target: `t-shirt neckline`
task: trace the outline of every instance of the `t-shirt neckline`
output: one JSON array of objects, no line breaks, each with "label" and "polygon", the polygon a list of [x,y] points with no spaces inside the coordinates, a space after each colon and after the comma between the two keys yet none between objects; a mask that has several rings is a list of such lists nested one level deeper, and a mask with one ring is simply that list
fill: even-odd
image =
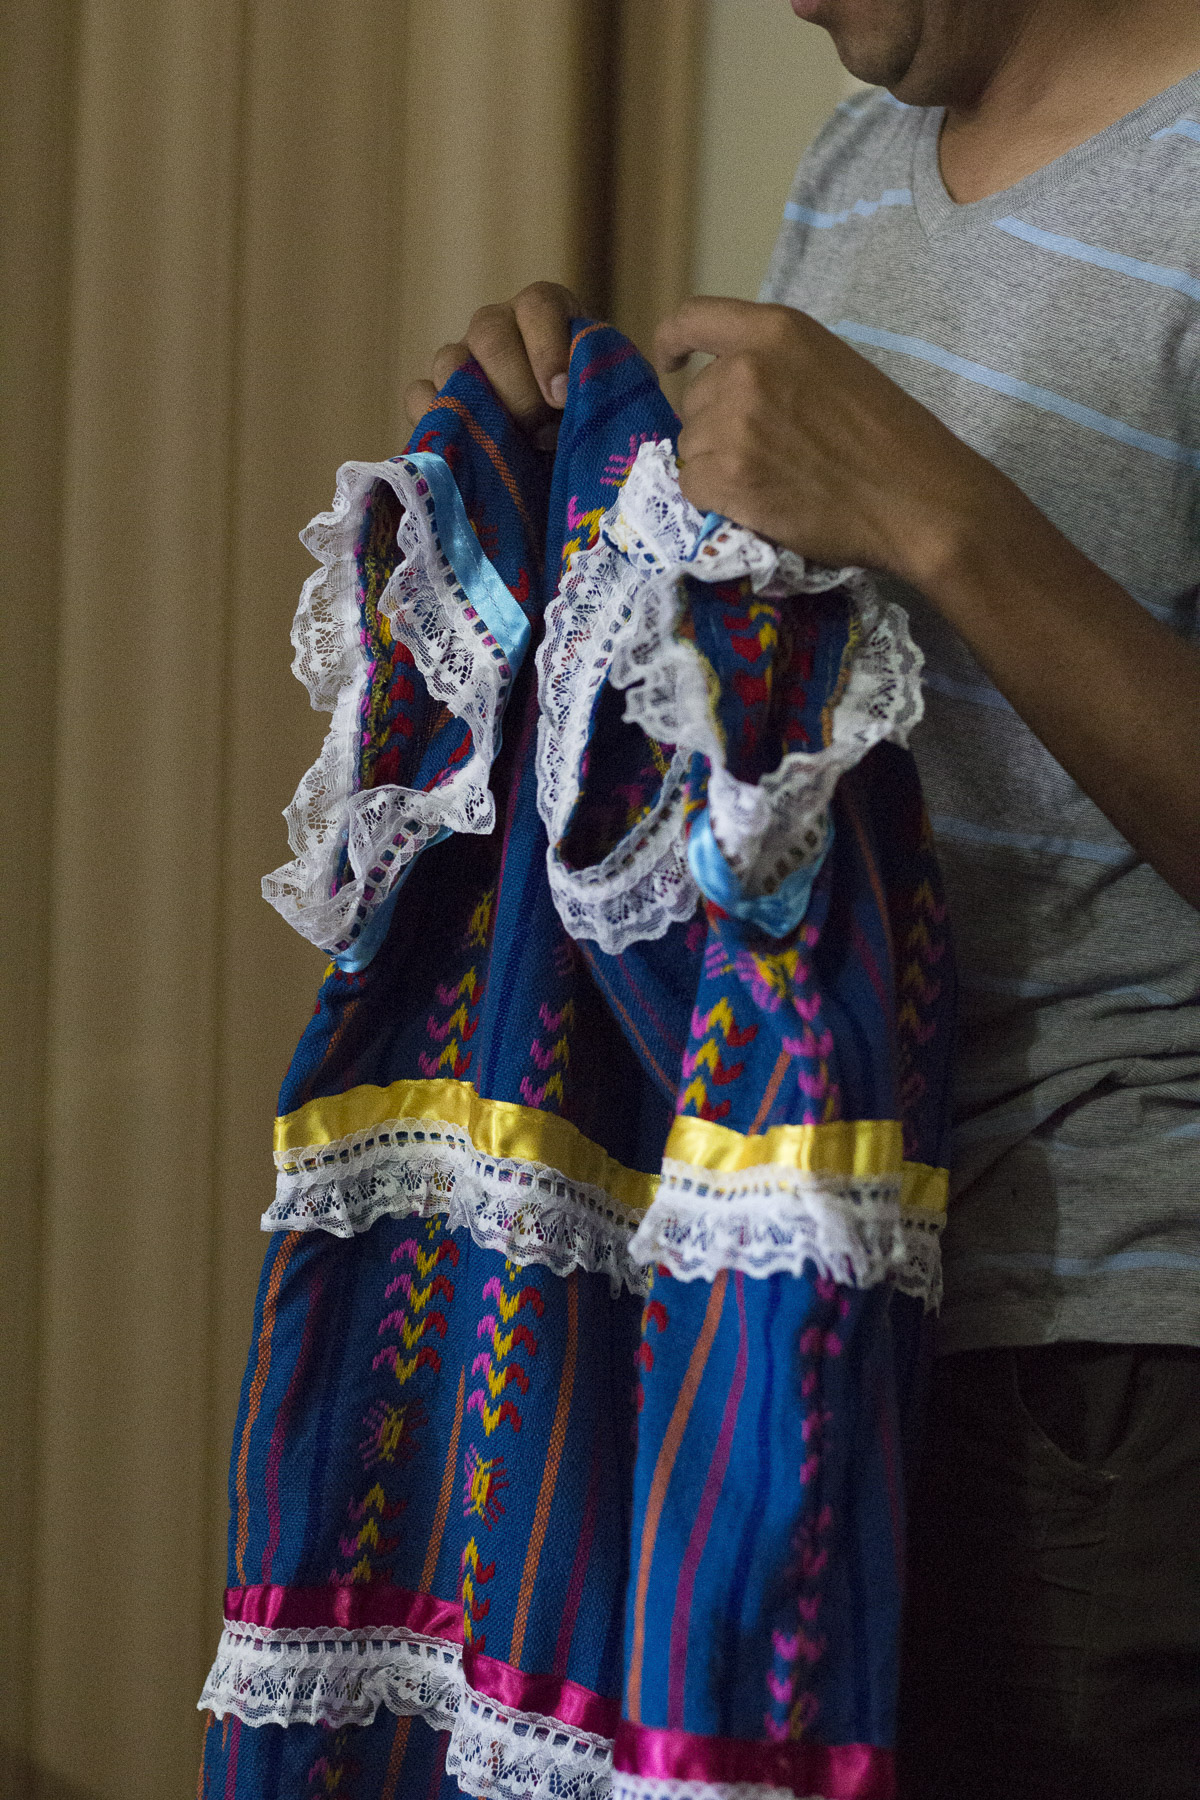
[{"label": "t-shirt neckline", "polygon": [[945,108],[923,108],[914,146],[912,186],[915,209],[928,237],[965,233],[980,223],[989,223],[1072,179],[1080,171],[1169,125],[1200,101],[1200,68],[1091,137],[1003,190],[975,201],[955,203],[944,184],[939,165],[938,146]]}]

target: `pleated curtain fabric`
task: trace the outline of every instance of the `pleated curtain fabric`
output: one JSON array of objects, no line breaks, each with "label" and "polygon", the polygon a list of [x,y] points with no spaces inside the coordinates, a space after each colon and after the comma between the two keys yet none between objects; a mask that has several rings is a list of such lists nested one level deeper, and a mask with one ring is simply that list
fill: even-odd
[{"label": "pleated curtain fabric", "polygon": [[200,1721],[194,1705],[219,1627],[224,1557],[226,1461],[260,1258],[276,1087],[318,981],[321,961],[259,898],[259,876],[286,855],[281,812],[324,731],[288,672],[290,618],[310,562],[295,534],[329,500],[338,463],[393,454],[403,445],[402,388],[481,303],[548,274],[641,339],[689,286],[693,126],[703,10],[698,0],[423,0],[7,0],[3,8],[2,452],[5,536],[0,672],[3,1011],[0,1062],[5,1121],[0,1382],[0,1794],[51,1800],[156,1800],[193,1791]]}]

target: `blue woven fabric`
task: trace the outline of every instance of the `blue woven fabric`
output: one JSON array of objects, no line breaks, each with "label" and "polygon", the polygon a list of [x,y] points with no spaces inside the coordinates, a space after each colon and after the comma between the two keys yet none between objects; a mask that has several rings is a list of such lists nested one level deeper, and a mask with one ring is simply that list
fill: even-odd
[{"label": "blue woven fabric", "polygon": [[[890,1796],[905,1494],[918,1429],[928,1315],[884,1273],[862,1282],[817,1260],[766,1275],[735,1263],[699,1279],[630,1263],[615,1223],[693,1143],[753,1170],[756,1143],[846,1147],[852,1163],[893,1130],[908,1183],[934,1182],[944,1162],[953,983],[944,907],[911,758],[882,743],[838,783],[828,846],[788,930],[708,898],[661,935],[612,955],[567,933],[552,898],[534,755],[540,711],[533,654],[516,666],[513,613],[484,601],[468,614],[490,653],[513,658],[490,776],[493,826],[432,842],[329,969],[279,1096],[282,1177],[343,1206],[273,1234],[265,1261],[231,1462],[224,1718],[210,1717],[200,1793],[233,1800],[322,1791],[349,1800],[533,1789],[514,1746],[513,1707],[560,1731],[563,1793],[644,1795],[678,1777],[858,1800]],[[473,363],[453,375],[405,453],[443,460],[486,569],[428,480],[422,500],[456,552],[464,598],[499,579],[536,643],[563,570],[596,536],[642,442],[673,437],[677,424],[651,370],[620,333],[577,322],[567,405],[553,462],[520,437]],[[791,750],[819,745],[854,627],[847,593],[763,602],[744,584],[694,581],[682,621],[710,667],[730,770],[754,782]],[[380,481],[360,522],[356,576],[369,663],[358,743],[360,789],[400,785],[434,795],[480,737],[435,694],[382,608],[395,569],[400,502]],[[672,750],[625,721],[622,696],[605,684],[595,697],[584,777],[562,852],[576,871],[598,863],[654,810]],[[488,1788],[479,1728],[447,1740],[435,1702],[417,1695],[412,1657],[441,1643],[462,1687],[509,1719]],[[594,1267],[535,1222],[568,1189],[617,1247]],[[463,1209],[486,1183],[512,1186],[512,1240],[498,1247]],[[311,1679],[323,1630],[343,1719],[312,1722],[324,1701]],[[709,770],[696,756],[685,780],[686,829],[704,821]],[[264,1695],[288,1684],[290,1724],[263,1722]]]}]

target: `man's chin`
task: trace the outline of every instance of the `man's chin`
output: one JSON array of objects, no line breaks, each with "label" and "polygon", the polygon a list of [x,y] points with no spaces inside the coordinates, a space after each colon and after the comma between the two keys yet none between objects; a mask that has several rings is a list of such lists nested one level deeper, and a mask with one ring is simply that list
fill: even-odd
[{"label": "man's chin", "polygon": [[924,105],[926,96],[908,95],[897,92],[909,77],[919,52],[928,0],[789,0],[794,13],[799,19],[819,26],[829,33],[842,64],[853,77],[870,85],[890,88],[900,98]]}]

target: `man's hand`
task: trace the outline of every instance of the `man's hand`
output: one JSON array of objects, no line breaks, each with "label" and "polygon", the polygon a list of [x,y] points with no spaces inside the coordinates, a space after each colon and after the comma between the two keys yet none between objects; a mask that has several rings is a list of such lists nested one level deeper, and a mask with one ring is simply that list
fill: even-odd
[{"label": "man's hand", "polygon": [[961,510],[986,506],[988,490],[1006,479],[866,359],[807,315],[785,306],[703,297],[687,301],[656,333],[656,360],[663,371],[678,369],[695,350],[717,358],[696,376],[684,396],[679,451],[682,491],[701,511],[719,512],[814,560],[836,566],[861,564],[887,570],[920,585]]},{"label": "man's hand", "polygon": [[917,587],[954,627],[1031,729],[1140,854],[1195,907],[1200,899],[1200,652],[1160,624],[1066,538],[1010,480],[837,337],[794,309],[722,299],[694,299],[659,328],[656,350],[660,368],[678,368],[694,350],[718,358],[697,376],[685,397],[679,446],[682,491],[700,510],[719,512],[811,558],[835,566],[860,564],[888,571]]},{"label": "man's hand", "polygon": [[509,302],[481,307],[472,317],[464,341],[444,345],[433,358],[432,380],[414,382],[405,393],[405,408],[410,422],[416,426],[451,373],[473,357],[480,365],[504,406],[521,427],[534,436],[554,426],[566,400],[571,318],[582,310],[575,296],[563,286],[540,281],[525,288]]}]

